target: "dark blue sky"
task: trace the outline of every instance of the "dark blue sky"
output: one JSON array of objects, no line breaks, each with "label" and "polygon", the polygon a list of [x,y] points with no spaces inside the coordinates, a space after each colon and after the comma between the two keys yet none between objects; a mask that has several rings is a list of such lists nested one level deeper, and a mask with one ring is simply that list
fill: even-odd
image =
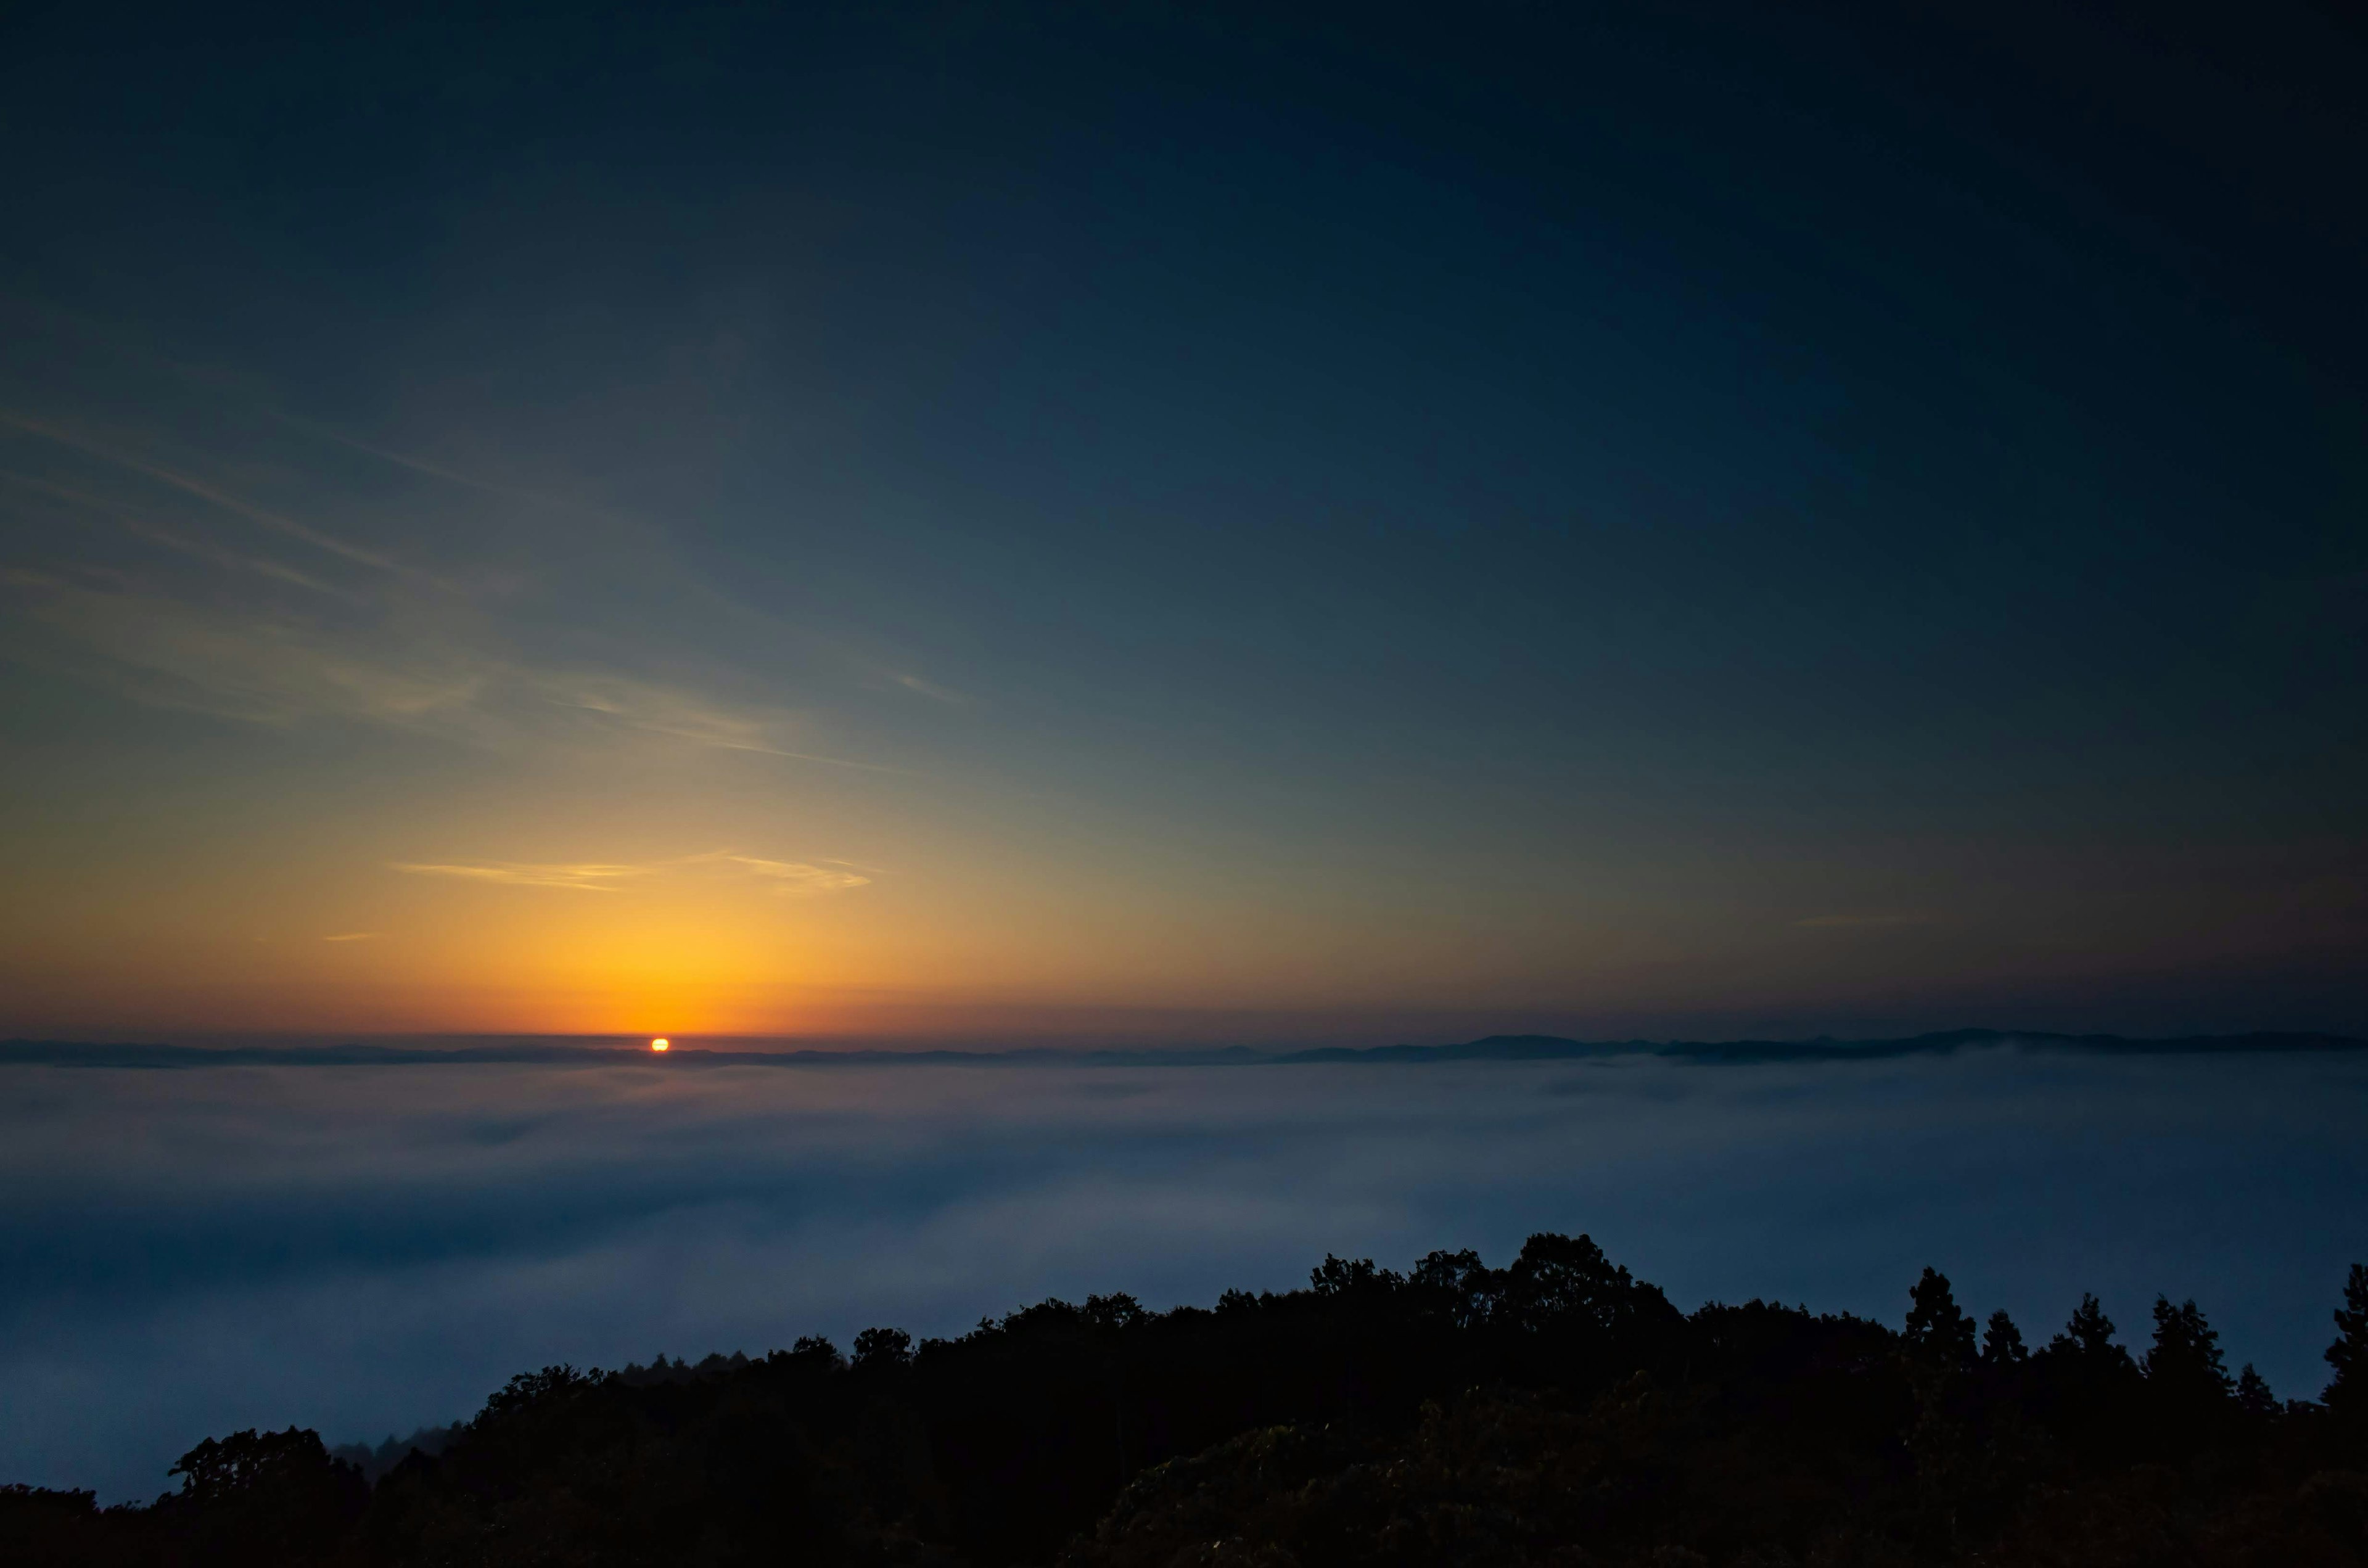
[{"label": "dark blue sky", "polygon": [[[45,912],[12,946],[22,1028],[535,1028],[1236,1036],[2029,1026],[2368,1028],[2362,645],[2368,630],[2368,233],[2362,34],[2330,9],[2190,18],[1964,6],[1875,20],[1790,10],[875,8],[574,8],[406,17],[17,7],[0,48],[0,562],[8,596],[8,862]],[[786,892],[723,958],[741,884]],[[614,985],[553,954],[657,954]]]}]

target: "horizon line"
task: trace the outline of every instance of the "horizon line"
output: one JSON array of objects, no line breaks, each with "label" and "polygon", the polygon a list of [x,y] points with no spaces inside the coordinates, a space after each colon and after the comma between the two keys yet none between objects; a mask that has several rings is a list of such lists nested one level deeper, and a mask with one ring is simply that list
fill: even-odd
[{"label": "horizon line", "polygon": [[[687,1040],[732,1044],[792,1037],[681,1037],[663,1054],[647,1049],[641,1037],[610,1034],[406,1036],[324,1043],[205,1045],[25,1039],[0,1040],[0,1066],[51,1066],[93,1069],[197,1069],[220,1066],[646,1065],[653,1068],[919,1066],[923,1065],[1182,1067],[1325,1065],[1406,1065],[1648,1058],[1703,1062],[1852,1062],[2001,1048],[2118,1056],[2342,1053],[2368,1051],[2368,1039],[2317,1031],[2270,1031],[2159,1037],[1971,1028],[1904,1036],[1845,1040],[1827,1035],[1798,1040],[1579,1040],[1552,1035],[1497,1034],[1454,1043],[1265,1049],[1243,1045],[1102,1047],[801,1046],[772,1050],[716,1050]],[[472,1046],[393,1042],[434,1040],[479,1041]]]}]

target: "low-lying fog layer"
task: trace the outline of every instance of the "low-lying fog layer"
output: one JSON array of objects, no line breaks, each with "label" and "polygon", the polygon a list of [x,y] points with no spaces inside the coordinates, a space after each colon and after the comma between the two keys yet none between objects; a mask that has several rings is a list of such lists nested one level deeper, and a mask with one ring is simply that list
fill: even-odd
[{"label": "low-lying fog layer", "polygon": [[333,1443],[462,1417],[517,1369],[769,1347],[882,1323],[941,1335],[1041,1297],[1123,1290],[1156,1306],[1297,1283],[1326,1251],[1402,1267],[1431,1247],[1472,1245],[1501,1263],[1531,1230],[1586,1231],[1682,1306],[1760,1294],[1898,1321],[1917,1269],[1937,1264],[1973,1309],[2008,1308],[2038,1342],[2092,1289],[2136,1345],[2156,1291],[2196,1298],[2221,1331],[2231,1366],[2256,1361],[2282,1396],[2316,1394],[2344,1264],[2368,1258],[2368,1059],[2354,1055],[2105,1059],[1996,1051],[1873,1062],[1712,1065],[1651,1059],[1412,1066],[719,1068],[692,1074],[640,1066],[223,1067],[172,1072],[0,1066],[0,1480],[97,1486],[105,1498],[154,1495],[173,1459],[202,1436],[247,1426],[314,1426]]}]

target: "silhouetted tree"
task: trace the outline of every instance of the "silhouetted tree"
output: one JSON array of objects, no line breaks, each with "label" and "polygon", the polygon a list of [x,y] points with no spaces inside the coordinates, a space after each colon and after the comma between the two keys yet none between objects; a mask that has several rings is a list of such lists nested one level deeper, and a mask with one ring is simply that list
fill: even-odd
[{"label": "silhouetted tree", "polygon": [[1088,1324],[1097,1328],[1122,1329],[1145,1321],[1147,1314],[1136,1299],[1123,1291],[1103,1295],[1088,1295],[1083,1308],[1083,1316]]},{"label": "silhouetted tree", "polygon": [[1341,1259],[1327,1253],[1323,1262],[1311,1271],[1310,1287],[1318,1296],[1338,1296],[1354,1292],[1389,1290],[1402,1283],[1400,1277],[1392,1271],[1380,1269],[1372,1259]]},{"label": "silhouetted tree", "polygon": [[1898,1346],[1914,1403],[1914,1415],[1905,1437],[1914,1463],[1920,1499],[1934,1516],[1938,1539],[1953,1550],[1963,1505],[1976,1483],[1965,1376],[1975,1365],[1975,1324],[1957,1304],[1949,1279],[1928,1265],[1909,1290],[1910,1304]]},{"label": "silhouetted tree", "polygon": [[2217,1336],[2192,1299],[2176,1305],[2159,1295],[2153,1306],[2154,1342],[2143,1358],[2145,1422],[2135,1437],[2141,1449],[2173,1461],[2226,1443],[2235,1412],[2234,1382],[2226,1371]]},{"label": "silhouetted tree", "polygon": [[2085,1293],[2066,1325],[2032,1357],[2029,1371],[2032,1415],[2065,1445],[2066,1451],[2084,1463],[2111,1465],[2129,1457],[2146,1429],[2141,1407],[2146,1382],[2130,1353],[2115,1341],[2115,1326],[2094,1295]]},{"label": "silhouetted tree", "polygon": [[2356,1263],[2351,1267],[2343,1292],[2343,1305],[2333,1313],[2339,1335],[2323,1355],[2334,1373],[2321,1397],[2328,1410],[2348,1422],[2368,1426],[2368,1267]]},{"label": "silhouetted tree", "polygon": [[1436,1250],[1421,1258],[1408,1275],[1408,1283],[1429,1308],[1443,1314],[1458,1327],[1472,1327],[1489,1319],[1501,1290],[1501,1277],[1484,1264],[1478,1254],[1469,1248],[1457,1251]]},{"label": "silhouetted tree", "polygon": [[2029,1357],[2021,1334],[2006,1311],[2000,1309],[1992,1313],[1985,1327],[1979,1358],[1986,1367],[2004,1369],[2023,1365]]},{"label": "silhouetted tree", "polygon": [[2167,1298],[2158,1296],[2153,1309],[2155,1330],[2153,1345],[2144,1358],[2143,1369],[2152,1384],[2184,1400],[2216,1400],[2227,1397],[2233,1389],[2218,1344],[2218,1336],[2192,1299],[2173,1307]]},{"label": "silhouetted tree", "polygon": [[97,1508],[95,1494],[87,1490],[55,1490],[16,1484],[0,1486],[0,1559],[14,1568],[144,1568],[167,1562],[173,1549],[160,1520],[149,1510]]},{"label": "silhouetted tree", "polygon": [[2257,1419],[2272,1417],[2280,1413],[2280,1406],[2267,1382],[2251,1364],[2248,1363],[2242,1368],[2236,1383],[2234,1397],[2237,1408],[2248,1417]]},{"label": "silhouetted tree", "polygon": [[1588,1234],[1572,1237],[1543,1233],[1530,1236],[1500,1285],[1500,1312],[1515,1326],[1535,1332],[1577,1328],[1614,1334],[1644,1324],[1673,1321],[1677,1315],[1658,1288],[1634,1279],[1626,1267],[1613,1265]]},{"label": "silhouetted tree", "polygon": [[844,1366],[844,1360],[832,1341],[826,1337],[803,1335],[795,1339],[790,1355],[811,1358],[831,1366]]},{"label": "silhouetted tree", "polygon": [[183,1477],[182,1489],[166,1502],[180,1526],[192,1562],[258,1568],[262,1565],[312,1563],[327,1558],[366,1502],[367,1488],[357,1467],[332,1458],[315,1432],[292,1427],[281,1432],[238,1431],[224,1438],[208,1438],[182,1456],[168,1473]]},{"label": "silhouetted tree", "polygon": [[1912,1361],[1932,1370],[1957,1370],[1971,1368],[1975,1362],[1975,1330],[1972,1319],[1957,1306],[1948,1278],[1928,1266],[1910,1290],[1911,1305],[1901,1336]]},{"label": "silhouetted tree", "polygon": [[[1720,1568],[1811,1563],[1844,1568],[2354,1567],[2368,1562],[2368,1478],[2343,1427],[2312,1404],[2280,1408],[2253,1368],[2228,1381],[2216,1337],[2194,1304],[2160,1301],[2143,1374],[2092,1295],[2045,1346],[2027,1354],[2010,1319],[1993,1313],[1975,1359],[1972,1324],[1935,1269],[1917,1279],[1905,1328],[1757,1301],[1680,1314],[1585,1238],[1538,1234],[1501,1270],[1468,1252],[1432,1253],[1403,1278],[1367,1260],[1326,1259],[1302,1290],[1225,1294],[1216,1309],[1152,1310],[1119,1292],[1025,1307],[950,1340],[867,1329],[849,1360],[818,1337],[763,1357],[666,1358],[615,1374],[555,1366],[512,1379],[434,1452],[410,1451],[370,1491],[309,1432],[243,1432],[199,1445],[177,1468],[182,1489],[149,1506],[98,1509],[88,1494],[0,1487],[0,1563],[9,1568],[574,1568],[664,1562],[729,1568],[793,1561],[810,1568],[1014,1568],[1067,1558],[1071,1568],[1250,1567]],[[2366,1287],[2338,1313],[2349,1346],[2368,1324]]]},{"label": "silhouetted tree", "polygon": [[905,1366],[911,1359],[913,1344],[910,1335],[900,1329],[886,1327],[872,1327],[859,1332],[854,1338],[851,1364],[857,1370]]},{"label": "silhouetted tree", "polygon": [[2067,1349],[2088,1360],[2100,1362],[2128,1361],[2127,1352],[2112,1341],[2116,1329],[2094,1295],[2086,1293],[2064,1330],[2051,1340],[2050,1349]]}]

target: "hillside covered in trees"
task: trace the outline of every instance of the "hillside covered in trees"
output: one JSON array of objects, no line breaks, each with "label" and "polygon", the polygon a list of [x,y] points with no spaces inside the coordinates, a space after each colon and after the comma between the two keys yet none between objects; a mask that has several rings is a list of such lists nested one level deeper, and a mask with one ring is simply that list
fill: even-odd
[{"label": "hillside covered in trees", "polygon": [[1406,1275],[1328,1256],[1304,1290],[1150,1312],[1123,1294],[1042,1302],[947,1341],[871,1328],[841,1351],[813,1337],[770,1354],[588,1372],[560,1366],[516,1377],[472,1420],[406,1452],[335,1457],[312,1431],[242,1432],[200,1443],[176,1468],[181,1485],[148,1506],[97,1507],[91,1493],[0,1488],[0,1562],[33,1565],[855,1564],[1146,1568],[1469,1564],[1739,1568],[1913,1564],[2368,1564],[2368,1267],[2350,1271],[2321,1400],[2279,1402],[2248,1367],[2234,1377],[2197,1305],[2159,1301],[2134,1354],[2092,1298],[2042,1343],[1998,1312],[1977,1324],[1931,1269],[1910,1288],[1904,1327],[1755,1301],[1683,1313],[1583,1237],[1538,1234],[1502,1269],[1468,1252],[1431,1254]]}]

